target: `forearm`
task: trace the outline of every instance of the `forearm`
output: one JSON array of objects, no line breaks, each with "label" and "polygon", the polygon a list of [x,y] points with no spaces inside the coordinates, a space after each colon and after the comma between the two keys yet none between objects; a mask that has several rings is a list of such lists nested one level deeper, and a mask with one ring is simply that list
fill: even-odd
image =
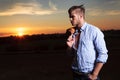
[{"label": "forearm", "polygon": [[96,80],[101,69],[103,65],[104,64],[99,62],[97,63],[96,63],[95,67],[92,73],[90,74],[89,75],[90,80]]},{"label": "forearm", "polygon": [[92,75],[98,76],[99,73],[103,65],[103,63],[99,62],[98,61],[95,65]]}]

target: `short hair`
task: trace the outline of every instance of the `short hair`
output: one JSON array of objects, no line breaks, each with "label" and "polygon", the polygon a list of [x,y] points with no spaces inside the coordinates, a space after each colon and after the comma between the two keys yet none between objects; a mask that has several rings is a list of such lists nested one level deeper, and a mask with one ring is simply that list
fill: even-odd
[{"label": "short hair", "polygon": [[72,6],[72,7],[68,9],[68,13],[71,14],[72,11],[76,9],[80,9],[80,12],[82,12],[85,19],[85,9],[84,5],[80,5],[78,6]]}]

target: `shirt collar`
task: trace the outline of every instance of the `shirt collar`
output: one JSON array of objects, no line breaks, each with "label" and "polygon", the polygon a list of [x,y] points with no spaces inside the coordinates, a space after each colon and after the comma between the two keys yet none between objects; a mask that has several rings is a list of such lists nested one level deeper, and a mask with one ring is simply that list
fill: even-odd
[{"label": "shirt collar", "polygon": [[[86,27],[87,24],[86,21],[80,29],[80,31],[84,31]],[[74,35],[78,34],[78,31],[77,28],[74,34]]]},{"label": "shirt collar", "polygon": [[87,23],[85,22],[81,28],[80,30],[82,31],[85,30]]}]

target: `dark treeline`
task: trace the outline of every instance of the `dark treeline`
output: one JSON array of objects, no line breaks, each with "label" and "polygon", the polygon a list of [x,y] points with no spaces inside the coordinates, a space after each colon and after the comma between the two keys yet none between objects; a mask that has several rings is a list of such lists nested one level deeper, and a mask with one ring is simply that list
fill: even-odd
[{"label": "dark treeline", "polygon": [[106,37],[110,37],[108,36],[113,37],[120,37],[120,30],[105,30],[107,31],[103,31],[103,32]]},{"label": "dark treeline", "polygon": [[58,39],[59,37],[59,39],[63,38],[61,39],[65,38],[66,35],[64,34],[38,34],[36,35],[25,35],[21,37],[17,36],[1,37],[0,38],[0,43],[4,43],[5,41],[5,43],[9,42],[22,41],[27,41],[40,40],[53,39]]},{"label": "dark treeline", "polygon": [[13,52],[20,51],[18,52],[22,51],[20,52],[29,51],[47,51],[64,50],[66,49],[66,45],[65,41],[66,41],[65,39],[66,35],[64,34],[41,34],[39,35],[33,35],[29,36],[31,35],[26,35],[22,37],[17,36],[3,37],[0,38],[0,52]]},{"label": "dark treeline", "polygon": [[[37,40],[41,40],[54,39],[54,40],[59,39],[66,39],[66,34],[64,33],[62,34],[44,34],[30,35],[24,35],[24,37],[14,36],[4,37],[0,37],[0,44],[5,43],[11,42],[20,41],[20,40],[23,41],[30,41]],[[120,30],[105,30],[107,31],[103,31],[103,32],[106,38],[107,37],[115,37],[113,36],[118,37],[120,36]]]},{"label": "dark treeline", "polygon": [[[16,36],[4,37],[0,37],[0,52],[7,52],[22,51],[46,51],[65,50],[67,46],[66,45],[66,34],[64,33],[62,34],[46,34],[30,35],[25,35],[22,37]],[[103,31],[104,35],[105,35],[105,39],[109,50],[118,49],[118,48],[120,44],[120,30],[110,30],[106,31]],[[112,47],[109,46],[114,46],[114,48]]]}]

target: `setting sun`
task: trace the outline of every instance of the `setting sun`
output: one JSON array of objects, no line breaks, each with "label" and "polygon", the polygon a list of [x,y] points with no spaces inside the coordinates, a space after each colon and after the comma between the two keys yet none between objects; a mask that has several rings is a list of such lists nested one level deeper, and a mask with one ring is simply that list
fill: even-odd
[{"label": "setting sun", "polygon": [[23,36],[25,33],[25,28],[20,27],[20,28],[15,29],[17,30],[17,35],[19,36]]},{"label": "setting sun", "polygon": [[18,36],[23,36],[23,33],[18,33]]}]

